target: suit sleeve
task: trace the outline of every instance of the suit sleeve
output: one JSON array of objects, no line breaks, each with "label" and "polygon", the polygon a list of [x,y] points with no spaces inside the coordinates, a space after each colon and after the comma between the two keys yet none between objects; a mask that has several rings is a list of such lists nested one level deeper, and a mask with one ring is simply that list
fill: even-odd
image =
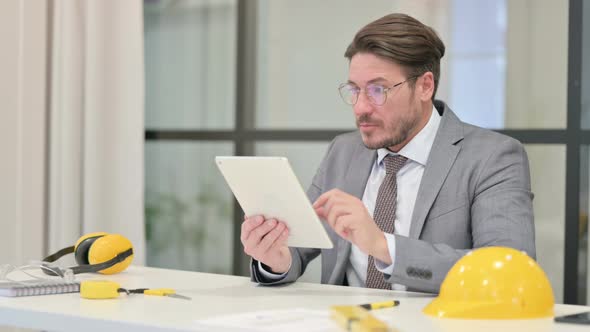
[{"label": "suit sleeve", "polygon": [[[534,225],[532,203],[533,195],[530,190],[530,179],[528,159],[523,146],[516,140],[509,138],[500,143],[478,170],[477,180],[470,204],[470,217],[472,242],[473,248],[492,246],[505,246],[524,251],[535,259]],[[430,243],[426,241],[395,235],[396,243],[395,265],[391,275],[386,275],[387,280],[392,283],[404,284],[411,290],[423,291],[437,293],[447,273],[457,260],[470,250],[458,250],[441,243]]]},{"label": "suit sleeve", "polygon": [[[320,254],[321,250],[314,248],[303,248],[289,247],[292,258],[291,266],[289,270],[282,279],[271,279],[264,277],[258,268],[258,261],[254,259],[251,259],[250,268],[251,280],[262,285],[277,285],[286,283],[295,282],[305,271],[308,264]],[[326,172],[329,167],[330,154],[335,143],[335,140],[330,143],[327,153],[326,153],[312,181],[312,183],[307,192],[307,196],[312,203],[323,193],[324,181]]]}]

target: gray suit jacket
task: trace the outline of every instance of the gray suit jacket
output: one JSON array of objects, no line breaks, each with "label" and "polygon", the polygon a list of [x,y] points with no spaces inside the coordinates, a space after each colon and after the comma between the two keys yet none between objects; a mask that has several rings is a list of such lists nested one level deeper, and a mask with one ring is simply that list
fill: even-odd
[{"label": "gray suit jacket", "polygon": [[[491,246],[505,246],[522,250],[535,257],[534,227],[528,158],[522,145],[515,139],[461,122],[445,103],[435,100],[435,108],[443,116],[425,168],[417,196],[408,237],[395,235],[396,253],[392,275],[383,275],[388,282],[405,285],[412,291],[438,292],[442,281],[455,262],[472,248]],[[324,192],[337,188],[361,199],[373,164],[376,158],[376,151],[365,148],[358,132],[337,136],[331,144],[308,191],[309,198],[312,202]],[[258,270],[256,261],[252,260],[251,271],[253,281],[268,285],[292,282],[302,275],[308,263],[322,253],[322,283],[341,285],[345,283],[345,274],[352,245],[325,226],[334,244],[334,249],[290,248],[293,259],[291,267],[285,278],[278,281],[265,280]]]}]

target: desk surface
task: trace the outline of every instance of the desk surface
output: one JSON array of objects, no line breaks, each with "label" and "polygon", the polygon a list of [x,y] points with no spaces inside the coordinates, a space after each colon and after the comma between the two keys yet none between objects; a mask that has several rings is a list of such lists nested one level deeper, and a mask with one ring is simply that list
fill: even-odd
[{"label": "desk surface", "polygon": [[[81,299],[78,294],[67,294],[14,298],[0,298],[0,324],[28,328],[61,331],[77,330],[92,331],[119,330],[134,331],[193,330],[212,330],[199,327],[195,320],[217,316],[266,310],[303,308],[315,310],[327,310],[332,305],[356,304],[396,299],[401,300],[401,306],[383,310],[380,314],[390,313],[388,322],[398,331],[520,331],[588,331],[588,326],[555,323],[550,319],[503,321],[471,321],[435,319],[422,314],[421,310],[432,298],[423,294],[304,283],[296,283],[279,287],[262,287],[252,283],[248,278],[222,275],[132,266],[124,273],[109,276],[87,275],[84,279],[106,279],[118,282],[125,288],[153,288],[174,287],[178,293],[192,297],[192,301],[163,297],[136,295],[109,300],[93,300]],[[556,315],[589,311],[590,307],[565,305],[555,305]]]}]

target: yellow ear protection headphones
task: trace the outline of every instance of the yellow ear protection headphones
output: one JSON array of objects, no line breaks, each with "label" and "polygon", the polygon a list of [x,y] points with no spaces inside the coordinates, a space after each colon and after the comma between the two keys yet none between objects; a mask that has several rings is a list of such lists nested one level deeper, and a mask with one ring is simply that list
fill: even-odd
[{"label": "yellow ear protection headphones", "polygon": [[[74,253],[75,259],[79,265],[70,268],[74,274],[93,272],[98,272],[104,274],[111,274],[118,273],[126,269],[131,263],[133,259],[133,247],[130,240],[119,234],[110,234],[103,232],[97,232],[84,235],[79,239],[74,246],[66,247],[43,259],[43,262],[51,263],[68,254]],[[54,271],[55,267],[49,267],[41,269],[47,274],[52,275],[62,275],[61,271]]]}]

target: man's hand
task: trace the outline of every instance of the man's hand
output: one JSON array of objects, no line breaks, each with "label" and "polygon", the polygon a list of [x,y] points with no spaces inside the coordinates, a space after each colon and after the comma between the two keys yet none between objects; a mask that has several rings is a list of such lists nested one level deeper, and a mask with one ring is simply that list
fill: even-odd
[{"label": "man's hand", "polygon": [[392,260],[390,256],[385,235],[379,228],[369,214],[362,201],[356,197],[341,191],[337,189],[333,189],[321,195],[315,202],[313,206],[319,217],[325,220],[338,235],[349,241],[357,246],[365,253],[374,257],[387,264],[391,264]]},{"label": "man's hand", "polygon": [[291,264],[291,254],[286,244],[289,232],[285,224],[274,219],[270,219],[265,221],[263,216],[246,217],[241,228],[241,241],[244,247],[244,252],[250,256],[271,268],[273,273],[281,274],[287,272]]}]

